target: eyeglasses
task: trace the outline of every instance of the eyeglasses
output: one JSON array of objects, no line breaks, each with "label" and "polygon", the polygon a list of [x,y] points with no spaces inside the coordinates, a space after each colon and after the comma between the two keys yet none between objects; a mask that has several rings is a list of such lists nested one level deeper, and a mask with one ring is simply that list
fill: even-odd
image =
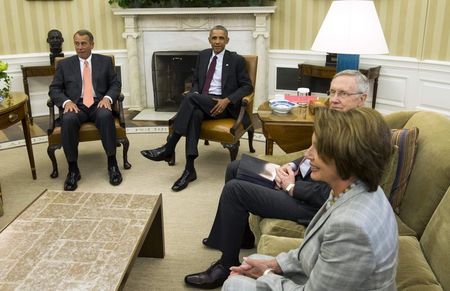
[{"label": "eyeglasses", "polygon": [[348,98],[350,96],[354,95],[358,95],[363,94],[362,92],[350,93],[344,91],[328,90],[327,93],[328,96],[333,96],[337,95],[338,98]]}]

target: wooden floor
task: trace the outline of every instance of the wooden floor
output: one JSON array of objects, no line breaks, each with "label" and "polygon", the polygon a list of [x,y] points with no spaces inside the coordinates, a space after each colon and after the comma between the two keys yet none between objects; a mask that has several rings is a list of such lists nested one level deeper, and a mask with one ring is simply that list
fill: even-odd
[{"label": "wooden floor", "polygon": [[[124,112],[126,125],[128,128],[137,127],[165,126],[168,125],[167,121],[134,121],[133,119],[140,111],[133,111],[125,109]],[[24,138],[21,123],[18,123],[6,129],[0,131],[0,144],[2,143],[25,139]],[[38,137],[47,135],[47,129],[49,126],[49,120],[48,116],[41,116],[39,117],[33,117],[34,124],[30,129],[32,137]],[[261,125],[258,118],[257,118],[256,114],[252,117],[255,128],[257,132],[261,132]]]}]

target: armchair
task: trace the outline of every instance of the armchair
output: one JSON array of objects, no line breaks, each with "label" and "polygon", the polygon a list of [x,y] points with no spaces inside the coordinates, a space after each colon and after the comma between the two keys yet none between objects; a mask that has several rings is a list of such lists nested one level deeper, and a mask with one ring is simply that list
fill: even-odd
[{"label": "armchair", "polygon": [[[230,157],[231,161],[235,160],[239,151],[240,139],[246,131],[248,134],[248,140],[250,152],[255,152],[253,145],[254,130],[252,121],[254,93],[253,93],[243,98],[239,115],[237,120],[229,118],[210,120],[204,120],[202,123],[200,138],[205,140],[205,144],[208,145],[210,141],[220,142],[224,148],[228,149],[230,153]],[[254,55],[245,55],[246,68],[253,86],[255,86],[256,78],[258,57]],[[242,122],[246,111],[250,118],[250,125],[244,129]],[[169,122],[169,133],[172,133],[172,127],[174,119],[173,117]],[[168,162],[170,166],[175,164],[175,155],[173,155],[172,160]]]},{"label": "armchair", "polygon": [[[49,98],[46,105],[49,107],[49,126],[47,130],[48,140],[48,145],[47,152],[49,157],[52,162],[53,169],[50,176],[54,178],[58,177],[58,168],[57,161],[55,157],[55,150],[62,147],[61,135],[60,118],[63,112],[63,108],[58,108],[58,115],[55,115],[55,105],[51,99]],[[131,165],[128,161],[127,157],[129,146],[129,141],[126,135],[126,129],[123,106],[124,95],[121,93],[117,100],[112,105],[112,110],[115,117],[116,142],[117,146],[123,145],[123,157],[124,169],[130,169]],[[94,123],[90,122],[86,122],[81,125],[79,132],[79,141],[81,142],[99,140],[101,139],[100,135]],[[59,61],[64,58],[58,57],[55,60],[55,67],[58,65]],[[114,65],[114,56],[111,56],[113,63]]]}]

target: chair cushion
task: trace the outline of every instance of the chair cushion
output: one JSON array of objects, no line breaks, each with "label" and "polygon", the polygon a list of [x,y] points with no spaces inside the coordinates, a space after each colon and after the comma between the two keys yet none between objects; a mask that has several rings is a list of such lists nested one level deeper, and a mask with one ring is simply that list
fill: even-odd
[{"label": "chair cushion", "polygon": [[417,237],[417,233],[403,222],[398,215],[395,215],[398,227],[398,232],[399,236],[412,236]]},{"label": "chair cushion", "polygon": [[398,214],[401,203],[404,196],[414,162],[417,146],[417,139],[419,132],[418,128],[414,127],[410,129],[396,129],[392,130],[392,143],[398,147],[398,159],[397,168],[391,191],[389,195],[389,200],[395,212]]},{"label": "chair cushion", "polygon": [[439,284],[435,276],[425,258],[423,254],[418,239],[412,236],[399,236],[399,250],[397,271],[396,278],[396,282],[398,290],[443,290]]},{"label": "chair cushion", "polygon": [[295,249],[299,247],[303,240],[304,239],[298,238],[282,237],[263,234],[260,239],[257,249],[257,253],[266,255],[275,256],[282,252],[286,252],[290,250]]},{"label": "chair cushion", "polygon": [[202,122],[200,138],[209,140],[214,141],[218,141],[228,143],[235,143],[236,141],[234,135],[230,133],[230,129],[234,126],[235,120],[231,118],[224,118],[226,119],[209,120],[205,120]]},{"label": "chair cushion", "polygon": [[[99,133],[93,122],[86,122],[82,124],[79,132],[80,134],[79,138],[80,142],[89,141],[100,140],[101,138]],[[54,127],[53,133],[49,135],[48,140],[48,144],[61,144],[61,127]],[[116,137],[121,138],[126,136],[126,129],[120,126],[120,122],[118,118],[115,118]]]}]

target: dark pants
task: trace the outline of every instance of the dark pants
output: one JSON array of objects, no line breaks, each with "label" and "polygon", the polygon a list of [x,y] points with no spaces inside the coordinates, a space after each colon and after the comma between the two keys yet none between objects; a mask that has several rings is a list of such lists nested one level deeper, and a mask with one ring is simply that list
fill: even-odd
[{"label": "dark pants", "polygon": [[116,154],[116,134],[113,115],[111,111],[105,108],[97,108],[97,102],[88,108],[82,104],[76,104],[80,110],[78,113],[72,112],[67,112],[62,115],[61,124],[61,133],[62,143],[65,155],[68,162],[76,162],[78,156],[79,130],[82,123],[89,121],[94,122],[100,133],[102,144],[107,156],[111,156]]},{"label": "dark pants", "polygon": [[224,265],[235,265],[239,263],[239,255],[241,242],[248,228],[248,217],[250,213],[263,217],[289,220],[294,221],[309,219],[315,215],[316,209],[305,204],[290,196],[285,191],[272,189],[242,180],[234,179],[239,163],[238,159],[228,166],[225,178],[226,182],[221,194],[218,208],[212,228],[208,237],[208,245],[222,251],[222,260]]},{"label": "dark pants", "polygon": [[178,134],[186,137],[186,156],[198,157],[198,151],[197,146],[200,134],[202,121],[206,119],[215,119],[228,118],[232,117],[228,108],[218,115],[213,117],[210,113],[211,109],[218,103],[211,98],[223,98],[220,96],[216,96],[188,93],[183,100],[177,113],[173,126],[173,130]]}]

